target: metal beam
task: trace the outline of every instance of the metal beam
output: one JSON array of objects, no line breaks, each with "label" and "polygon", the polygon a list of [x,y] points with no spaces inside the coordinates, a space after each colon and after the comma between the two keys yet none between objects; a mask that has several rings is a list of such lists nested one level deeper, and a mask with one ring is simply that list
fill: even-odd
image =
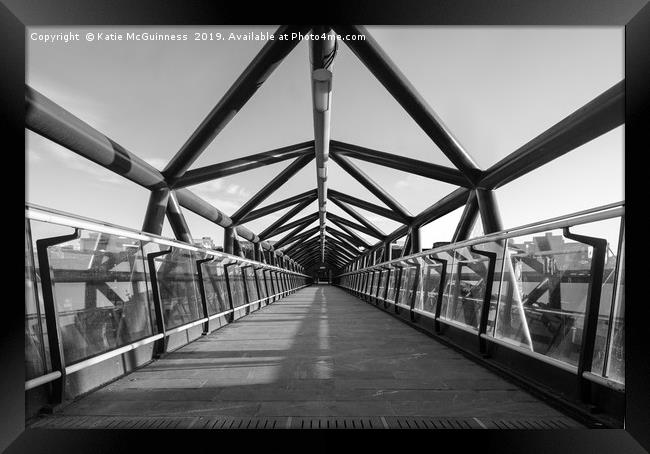
[{"label": "metal beam", "polygon": [[478,214],[478,204],[475,191],[471,191],[456,229],[451,240],[452,243],[468,239],[472,229],[476,221]]},{"label": "metal beam", "polygon": [[[371,236],[374,236],[374,232],[366,227],[332,213],[327,213],[327,217],[333,222],[340,226],[342,225],[347,226]],[[355,234],[351,234],[356,238],[358,238],[362,243],[366,243]],[[380,239],[384,237],[382,236],[377,238]],[[344,229],[349,232],[348,228]]]},{"label": "metal beam", "polygon": [[312,203],[312,200],[307,199],[300,203],[283,215],[278,219],[274,222],[267,228],[259,234],[260,238],[264,239],[275,235],[293,227],[287,227],[286,222],[300,212],[305,208]]},{"label": "metal beam", "polygon": [[[161,172],[137,156],[127,150],[44,96],[25,85],[26,116],[24,125],[34,132],[135,183],[152,191],[167,188]],[[233,225],[232,220],[225,214],[198,196],[187,189],[175,190],[179,205],[224,228]],[[260,241],[256,234],[239,225],[237,231],[239,235],[253,242]]]},{"label": "metal beam", "polygon": [[334,140],[330,141],[332,155],[343,154],[350,157],[368,162],[436,180],[460,186],[469,186],[468,181],[461,172],[456,169],[402,156],[374,150],[356,145]]},{"label": "metal beam", "polygon": [[317,198],[317,189],[313,189],[297,195],[252,211],[244,217],[240,222],[244,223],[263,217],[267,215],[308,199],[311,202]]},{"label": "metal beam", "polygon": [[354,256],[358,255],[360,254],[359,247],[358,243],[351,237],[343,232],[333,228],[331,226],[326,229],[327,233],[329,233],[335,237],[335,239],[342,241],[354,251]]},{"label": "metal beam", "polygon": [[332,157],[335,162],[360,183],[394,212],[400,216],[402,222],[407,222],[412,216],[405,207],[404,207],[394,198],[367,175],[348,158],[341,154],[332,153]]},{"label": "metal beam", "polygon": [[[347,234],[352,238],[353,238],[355,243],[366,248],[366,249],[370,247],[370,244],[360,237],[352,230],[345,225],[341,223],[336,218],[330,218],[333,224],[340,228]],[[329,217],[330,212],[327,216]]]},{"label": "metal beam", "polygon": [[141,231],[159,235],[161,236],[168,203],[169,193],[169,188],[163,188],[151,191]]},{"label": "metal beam", "polygon": [[409,229],[413,226],[420,227],[439,218],[460,207],[465,203],[471,190],[464,188],[458,188],[440,200],[416,215],[410,225],[405,225],[401,226],[386,236],[384,240],[374,245],[370,250],[374,250],[378,248],[385,242],[392,242],[408,234]]},{"label": "metal beam", "polygon": [[285,40],[277,39],[279,35],[290,34],[294,32],[305,33],[309,28],[305,26],[280,26],[274,34],[276,39],[269,40],[189,138],[168,164],[162,172],[168,182],[173,185],[185,172],[266,80],[280,63],[295,47],[300,41],[295,39]]},{"label": "metal beam", "polygon": [[274,248],[279,248],[291,241],[303,230],[309,225],[315,221],[315,218],[311,217],[311,218],[302,220],[304,221],[290,232],[275,243],[274,244]]},{"label": "metal beam", "polygon": [[[274,247],[278,249],[283,246],[307,237],[310,235],[319,231],[319,227],[317,226],[304,232],[297,235],[298,232],[306,227],[310,224],[305,222],[304,226],[301,226],[296,229],[288,234],[280,240],[274,243]],[[284,253],[287,254],[289,250],[285,250]]]},{"label": "metal beam", "polygon": [[364,27],[351,25],[334,26],[337,32],[342,35],[365,35],[365,40],[349,40],[344,42],[352,51],[376,77],[438,147],[472,184],[476,182],[481,172],[477,165],[451,133],[427,102],[415,89],[405,76],[371,36]]},{"label": "metal beam", "polygon": [[[295,254],[305,248],[312,243],[320,240],[319,226],[314,228],[297,236],[293,241],[293,244],[290,245],[284,250],[285,254],[295,257]],[[315,236],[311,235],[318,234]]]},{"label": "metal beam", "polygon": [[331,200],[344,211],[352,217],[361,223],[373,232],[372,236],[381,239],[387,236],[372,223],[359,213],[347,204],[341,201],[331,197],[331,193],[327,196]]},{"label": "metal beam", "polygon": [[173,186],[177,188],[194,185],[242,172],[290,159],[313,154],[314,150],[314,145],[313,141],[305,142],[243,157],[224,162],[203,167],[196,169],[188,170]]},{"label": "metal beam", "polygon": [[483,177],[476,186],[487,189],[496,189],[553,160],[605,133],[625,123],[625,79],[612,87],[515,151],[483,172]]},{"label": "metal beam", "polygon": [[328,193],[328,197],[332,200],[336,199],[374,213],[379,215],[396,221],[400,223],[405,223],[405,219],[399,214],[388,209],[343,193],[332,189]]},{"label": "metal beam", "polygon": [[481,217],[484,235],[502,230],[503,226],[495,196],[494,191],[481,189],[476,189],[476,197]]},{"label": "metal beam", "polygon": [[[333,39],[319,40],[310,40],[309,45],[310,53],[312,98],[314,133],[314,145],[317,169],[316,170],[319,213],[319,225],[321,232],[321,243],[324,237],[325,220],[327,193],[327,162],[329,158],[330,126],[332,87],[332,66],[337,48],[337,41],[336,36],[329,27],[319,26],[313,28],[313,32],[318,35],[324,34]],[[323,248],[320,255],[324,256]]]},{"label": "metal beam", "polygon": [[192,239],[189,229],[181,210],[180,206],[176,197],[174,191],[170,191],[168,198],[168,203],[166,211],[167,216],[175,236],[179,240],[192,245]]},{"label": "metal beam", "polygon": [[294,161],[275,177],[237,211],[231,216],[232,222],[238,224],[245,215],[249,213],[287,181],[313,159],[313,156],[308,155],[298,158]]},{"label": "metal beam", "polygon": [[272,237],[278,235],[278,234],[296,227],[304,223],[307,223],[307,225],[317,220],[318,220],[318,213],[312,213],[289,223],[280,226],[276,228],[268,234],[268,237]]}]

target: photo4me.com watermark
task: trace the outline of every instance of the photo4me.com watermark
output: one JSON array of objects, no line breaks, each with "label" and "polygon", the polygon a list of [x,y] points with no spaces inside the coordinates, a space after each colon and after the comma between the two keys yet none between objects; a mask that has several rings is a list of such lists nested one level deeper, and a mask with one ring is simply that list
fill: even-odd
[{"label": "photo4me.com watermark", "polygon": [[162,32],[121,32],[102,32],[70,32],[46,33],[32,32],[28,33],[30,40],[50,44],[78,42],[82,41],[93,42],[138,41],[275,41],[304,40],[308,41],[331,40],[337,39],[344,41],[361,41],[367,38],[362,34],[329,34],[301,33],[297,32],[287,33],[259,32],[239,32],[199,31],[176,33]]}]

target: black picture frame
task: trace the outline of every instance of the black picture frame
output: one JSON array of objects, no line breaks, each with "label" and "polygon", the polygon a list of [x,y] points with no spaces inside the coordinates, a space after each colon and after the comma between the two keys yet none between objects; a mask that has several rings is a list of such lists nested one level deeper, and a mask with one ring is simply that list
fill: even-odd
[{"label": "black picture frame", "polygon": [[[24,164],[19,151],[24,148],[25,27],[43,25],[200,25],[294,23],[337,23],[397,25],[452,25],[625,26],[626,121],[625,125],[626,169],[625,176],[627,245],[632,251],[626,255],[633,265],[626,267],[626,282],[630,303],[626,304],[626,429],[558,431],[472,431],[459,437],[455,431],[437,431],[434,437],[425,432],[408,432],[409,441],[398,432],[367,432],[354,435],[382,444],[387,437],[409,449],[417,449],[412,437],[434,450],[445,444],[454,451],[476,450],[505,453],[569,452],[573,453],[638,452],[650,449],[650,357],[647,338],[648,305],[643,298],[644,272],[648,267],[642,262],[648,229],[644,219],[647,167],[642,164],[649,139],[648,117],[650,94],[650,7],[647,0],[464,0],[428,2],[405,0],[398,2],[364,0],[353,3],[340,0],[313,4],[311,14],[293,5],[272,2],[254,7],[247,3],[206,1],[104,0],[0,0],[0,111],[3,149],[3,209],[15,230],[5,233],[5,243],[18,249],[13,253],[8,246],[4,255],[6,290],[20,282],[18,261],[21,233],[18,229],[20,211],[25,207],[10,177]],[[0,449],[10,453],[41,452],[132,452],[142,438],[148,450],[178,450],[178,442],[186,449],[226,449],[226,442],[241,446],[256,438],[264,443],[264,449],[281,450],[297,435],[286,430],[245,438],[207,431],[163,432],[32,430],[24,429],[24,367],[23,306],[6,291],[4,298],[0,384]],[[320,432],[309,436],[329,438],[336,434]],[[339,449],[336,445],[325,443],[320,446]]]}]

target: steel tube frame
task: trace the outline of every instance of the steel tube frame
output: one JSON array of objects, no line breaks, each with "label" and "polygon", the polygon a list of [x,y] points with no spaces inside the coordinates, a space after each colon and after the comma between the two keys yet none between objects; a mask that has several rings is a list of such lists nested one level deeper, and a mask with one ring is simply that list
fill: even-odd
[{"label": "steel tube frame", "polygon": [[243,218],[240,222],[245,223],[265,216],[272,213],[301,202],[308,199],[313,202],[317,197],[317,190],[313,189],[297,195],[288,198],[283,200],[252,211],[245,216]]},{"label": "steel tube frame", "polygon": [[483,176],[476,186],[487,189],[496,189],[588,142],[625,123],[625,79],[606,91],[518,149],[483,172]]},{"label": "steel tube frame", "polygon": [[415,121],[473,186],[481,172],[471,157],[463,148],[420,94],[415,89],[404,75],[381,48],[363,26],[343,25],[334,27],[339,34],[365,35],[365,40],[350,40],[345,42],[352,52],[356,55]]},{"label": "steel tube frame", "polygon": [[296,211],[292,210],[286,214],[262,232],[260,234],[260,238],[269,238],[296,227],[310,221],[310,223],[318,219],[318,213],[312,213],[289,223],[285,223],[301,210],[305,208],[306,205],[301,206],[297,204]]},{"label": "steel tube frame", "polygon": [[167,188],[159,188],[161,189],[152,190],[150,194],[144,219],[141,231],[159,235],[161,235],[164,223],[165,215],[167,209],[170,190]]},{"label": "steel tube frame", "polygon": [[424,161],[370,149],[356,145],[334,140],[330,142],[332,155],[345,155],[357,159],[398,170],[436,180],[445,182],[459,186],[470,186],[467,180],[461,172],[454,168],[450,168]]},{"label": "steel tube frame", "polygon": [[290,159],[313,154],[313,140],[292,145],[227,161],[220,163],[186,171],[184,175],[172,186],[175,188],[186,187],[221,178],[231,175],[284,161]]},{"label": "steel tube frame", "polygon": [[327,197],[331,200],[338,200],[376,214],[403,224],[408,223],[408,219],[403,218],[401,215],[388,209],[343,193],[334,190],[330,190]]},{"label": "steel tube frame", "polygon": [[[330,136],[330,127],[332,87],[332,75],[331,70],[337,48],[337,39],[313,40],[309,43],[311,71],[311,80],[314,134],[314,146],[316,162],[316,169],[320,235],[321,241],[321,256],[324,261],[324,230],[326,223],[325,215],[326,211],[327,189],[327,162],[329,158]],[[331,37],[335,37],[328,26],[318,26],[313,29],[314,33],[319,35],[323,33]],[[325,73],[329,78],[329,82],[316,80],[316,75],[319,71]],[[319,106],[316,97],[326,95],[325,106]],[[328,88],[327,93],[318,93],[325,84]]]},{"label": "steel tube frame", "polygon": [[313,156],[306,155],[298,158],[294,161],[275,177],[238,210],[231,216],[232,222],[237,225],[245,215],[249,213],[287,181],[313,159]]},{"label": "steel tube frame", "polygon": [[369,229],[373,232],[373,236],[379,239],[384,238],[386,235],[379,229],[373,224],[346,203],[339,200],[332,196],[331,191],[328,194],[328,199],[331,200],[344,211]]},{"label": "steel tube frame", "polygon": [[166,213],[176,239],[183,241],[189,244],[193,243],[189,228],[182,213],[180,206],[173,190],[169,192]]},{"label": "steel tube frame", "polygon": [[[297,46],[300,40],[283,40],[276,39],[268,41],[198,127],[170,161],[162,172],[168,182],[173,185],[178,179],[182,177],[190,166],[267,79],[284,58]],[[308,30],[308,26],[280,26],[274,34],[278,36],[287,33],[298,32],[303,33]]]},{"label": "steel tube frame", "polygon": [[[367,243],[362,239],[355,234],[350,232],[346,227],[349,227],[366,234],[370,236],[375,236],[375,232],[362,225],[356,223],[332,213],[327,213],[327,217],[353,237],[359,240],[358,241],[367,245]],[[378,239],[384,238],[380,236]]]},{"label": "steel tube frame", "polygon": [[401,218],[401,222],[407,222],[413,216],[400,203],[374,181],[364,172],[346,157],[342,154],[333,153],[332,158],[339,166],[360,183],[370,192],[374,195]]}]

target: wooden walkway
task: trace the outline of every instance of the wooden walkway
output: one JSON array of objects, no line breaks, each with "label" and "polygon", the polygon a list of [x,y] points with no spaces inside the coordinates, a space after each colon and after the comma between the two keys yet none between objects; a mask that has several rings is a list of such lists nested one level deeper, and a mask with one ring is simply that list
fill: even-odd
[{"label": "wooden walkway", "polygon": [[201,338],[69,405],[54,415],[38,421],[33,427],[128,427],[145,428],[156,424],[160,427],[224,428],[237,426],[277,428],[350,425],[376,428],[409,427],[449,426],[484,428],[544,428],[575,427],[579,425],[543,402],[451,349],[383,312],[335,287],[324,285],[309,287]]}]

